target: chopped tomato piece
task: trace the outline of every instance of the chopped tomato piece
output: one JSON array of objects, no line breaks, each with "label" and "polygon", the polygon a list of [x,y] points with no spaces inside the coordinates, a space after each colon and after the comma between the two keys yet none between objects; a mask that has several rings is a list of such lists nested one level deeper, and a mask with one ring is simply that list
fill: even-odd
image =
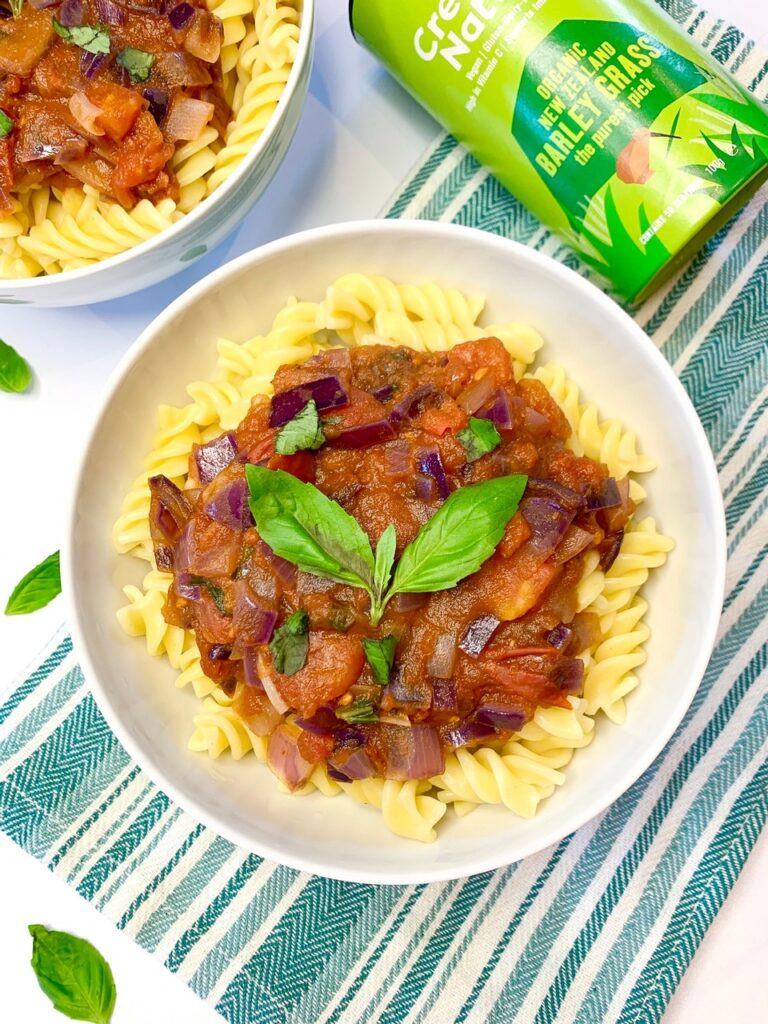
[{"label": "chopped tomato piece", "polygon": [[542,561],[522,547],[509,559],[492,559],[483,566],[478,574],[489,597],[489,609],[503,621],[511,621],[525,614],[537,605],[546,591],[561,571],[563,567]]},{"label": "chopped tomato piece", "polygon": [[27,77],[48,48],[54,37],[54,33],[51,12],[33,9],[30,4],[25,4],[22,17],[3,19],[0,35],[0,74],[14,74]]},{"label": "chopped tomato piece", "polygon": [[518,385],[528,406],[545,417],[549,422],[551,432],[563,440],[567,440],[570,436],[571,432],[570,424],[562,411],[547,390],[543,383],[535,379],[524,378]]},{"label": "chopped tomato piece", "polygon": [[[107,82],[96,82],[88,85],[86,92],[88,99],[102,110],[95,118],[96,124],[114,141],[121,141],[132,128],[139,114],[148,105],[142,95],[130,89]],[[151,140],[148,124],[142,137]],[[154,126],[154,119],[150,117]]]},{"label": "chopped tomato piece", "polygon": [[510,558],[531,536],[531,530],[527,522],[522,513],[518,511],[508,523],[502,540],[497,550],[499,554],[506,558]]},{"label": "chopped tomato piece", "polygon": [[311,716],[323,704],[329,703],[342,696],[353,684],[361,673],[364,662],[364,654],[359,639],[329,632],[311,631],[309,651],[306,666],[291,676],[276,674],[276,686],[283,699],[305,717]]},{"label": "chopped tomato piece", "polygon": [[113,176],[113,184],[119,188],[130,188],[151,180],[161,171],[174,152],[174,146],[166,142],[152,115],[142,110],[125,139],[119,152]]},{"label": "chopped tomato piece", "polygon": [[299,752],[305,760],[311,764],[318,764],[323,762],[333,753],[334,747],[334,739],[330,736],[323,736],[315,735],[303,730],[298,740]]},{"label": "chopped tomato piece", "polygon": [[448,354],[449,364],[459,365],[465,369],[467,382],[480,368],[493,369],[498,383],[506,383],[512,380],[513,373],[509,355],[501,342],[496,337],[490,337],[457,345]]},{"label": "chopped tomato piece", "polygon": [[307,451],[301,451],[291,455],[282,455],[276,454],[271,457],[268,463],[268,468],[274,470],[282,470],[296,477],[303,482],[315,482],[315,464],[311,453]]},{"label": "chopped tomato piece", "polygon": [[465,413],[452,401],[446,401],[440,407],[427,409],[423,414],[420,421],[423,430],[428,433],[440,437],[450,431],[455,434],[467,426],[468,419]]}]

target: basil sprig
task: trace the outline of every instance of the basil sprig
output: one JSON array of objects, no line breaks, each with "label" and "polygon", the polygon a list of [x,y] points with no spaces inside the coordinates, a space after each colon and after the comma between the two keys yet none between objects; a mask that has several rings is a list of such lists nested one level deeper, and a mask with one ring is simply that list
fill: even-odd
[{"label": "basil sprig", "polygon": [[110,1024],[116,1000],[116,988],[111,969],[105,959],[91,943],[65,932],[49,930],[38,923],[28,926],[33,939],[33,948],[31,964],[41,988],[48,997],[56,1010],[73,1020],[86,1021],[96,1024]]},{"label": "basil sprig", "polygon": [[375,681],[385,687],[389,682],[397,644],[397,638],[392,634],[380,639],[363,638],[361,641],[365,655],[372,672]]},{"label": "basil sprig", "polygon": [[289,474],[249,465],[245,470],[250,492],[250,506],[259,534],[274,552],[306,572],[366,590],[371,600],[370,619],[374,626],[380,621],[387,603],[396,593],[433,592],[452,588],[462,579],[476,572],[495,550],[507,524],[516,511],[527,484],[526,475],[505,476],[455,490],[404,551],[390,583],[396,539],[393,525],[387,528],[379,540],[375,557],[366,535],[355,519],[313,485],[301,482]]},{"label": "basil sprig", "polygon": [[58,550],[32,569],[20,580],[9,597],[5,610],[6,615],[28,614],[43,607],[52,601],[61,591],[60,564],[60,556]]},{"label": "basil sprig", "polygon": [[275,449],[278,454],[290,455],[302,450],[315,450],[321,447],[326,439],[320,421],[316,404],[314,400],[310,400],[304,408],[291,420],[282,427],[276,438]]},{"label": "basil sprig", "polygon": [[[27,389],[31,380],[31,370],[29,365],[23,357],[11,346],[0,339],[0,390],[19,394]],[[0,138],[2,135],[2,112],[0,112]]]}]

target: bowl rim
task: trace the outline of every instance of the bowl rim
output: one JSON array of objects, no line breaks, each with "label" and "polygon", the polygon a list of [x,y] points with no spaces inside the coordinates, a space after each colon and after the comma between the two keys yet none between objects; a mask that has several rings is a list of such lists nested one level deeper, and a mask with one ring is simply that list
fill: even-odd
[{"label": "bowl rim", "polygon": [[19,294],[31,293],[44,287],[55,288],[60,281],[64,285],[97,278],[100,273],[119,267],[136,257],[142,257],[161,243],[173,239],[188,227],[193,227],[235,188],[257,162],[272,140],[297,89],[302,74],[311,55],[314,29],[315,0],[301,0],[302,5],[299,37],[296,54],[287,82],[273,114],[255,145],[245,156],[237,167],[211,195],[206,197],[169,227],[154,234],[137,245],[99,261],[93,265],[55,274],[42,274],[29,278],[0,278],[0,290],[13,290]]},{"label": "bowl rim", "polygon": [[[723,501],[714,460],[703,426],[687,393],[673,369],[643,329],[619,305],[587,279],[552,258],[518,242],[474,228],[433,221],[379,219],[337,223],[289,235],[242,254],[195,283],[152,320],[126,352],[107,381],[74,474],[66,508],[64,539],[61,554],[61,572],[67,615],[77,655],[92,694],[108,724],[130,756],[166,794],[184,810],[239,847],[289,867],[343,881],[387,885],[418,884],[451,880],[502,868],[541,851],[602,813],[636,782],[666,746],[688,710],[706,670],[717,633],[725,588],[727,540]],[[575,824],[569,823],[564,831],[543,840],[521,838],[513,859],[479,849],[466,870],[445,864],[433,864],[413,869],[394,868],[385,876],[346,866],[338,868],[315,862],[309,849],[305,855],[286,854],[280,847],[260,836],[256,842],[222,817],[201,807],[193,796],[181,791],[123,722],[91,659],[88,627],[80,613],[78,594],[80,586],[74,558],[79,497],[90,456],[104,418],[128,371],[139,362],[164,328],[184,309],[201,301],[229,276],[287,251],[298,250],[308,243],[358,235],[369,236],[373,232],[409,236],[454,237],[513,252],[520,259],[527,260],[551,276],[555,287],[560,279],[581,291],[586,301],[624,321],[627,332],[644,351],[657,373],[667,380],[690,427],[704,475],[702,481],[714,523],[712,561],[715,582],[700,630],[701,643],[664,726],[651,735],[641,755],[602,787],[597,787]]]}]

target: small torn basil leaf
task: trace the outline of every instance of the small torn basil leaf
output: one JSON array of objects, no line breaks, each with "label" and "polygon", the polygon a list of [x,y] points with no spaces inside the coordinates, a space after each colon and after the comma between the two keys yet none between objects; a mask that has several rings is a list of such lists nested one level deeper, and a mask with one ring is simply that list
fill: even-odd
[{"label": "small torn basil leaf", "polygon": [[277,436],[275,446],[277,453],[283,455],[291,455],[301,450],[318,450],[326,440],[319,417],[315,400],[310,400],[304,408],[291,420],[282,427]]},{"label": "small torn basil leaf", "polygon": [[275,669],[280,673],[286,675],[293,675],[305,666],[309,649],[309,618],[306,610],[300,609],[290,615],[283,624],[275,632],[272,640],[269,645]]},{"label": "small torn basil leaf", "polygon": [[464,448],[467,454],[467,459],[470,463],[493,451],[500,444],[502,439],[494,424],[488,420],[472,417],[471,416],[468,427],[458,433],[457,438]]},{"label": "small torn basil leaf", "polygon": [[118,55],[116,59],[117,64],[125,69],[133,82],[146,82],[149,78],[151,69],[157,59],[155,54],[131,47],[125,47]]},{"label": "small torn basil leaf", "polygon": [[4,111],[0,110],[0,139],[4,139],[10,135],[14,127],[14,122]]},{"label": "small torn basil leaf", "polygon": [[397,638],[391,634],[381,639],[363,638],[361,641],[366,658],[376,682],[383,686],[389,683],[397,642]]},{"label": "small torn basil leaf", "polygon": [[345,707],[339,707],[335,709],[335,716],[349,723],[362,723],[378,721],[378,716],[373,707],[370,701],[364,698],[359,698],[351,704]]},{"label": "small torn basil leaf", "polygon": [[75,45],[88,52],[96,54],[100,53],[105,54],[110,54],[110,37],[108,31],[101,26],[85,25],[69,27],[63,26],[54,15],[53,20],[53,27],[55,31],[62,39]]},{"label": "small torn basil leaf", "polygon": [[11,346],[0,339],[0,390],[12,393],[21,393],[27,389],[31,380],[31,370],[29,365],[23,357]]}]

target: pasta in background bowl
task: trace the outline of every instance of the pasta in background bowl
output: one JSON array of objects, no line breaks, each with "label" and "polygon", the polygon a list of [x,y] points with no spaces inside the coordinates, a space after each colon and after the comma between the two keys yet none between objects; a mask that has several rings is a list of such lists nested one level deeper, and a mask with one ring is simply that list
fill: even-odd
[{"label": "pasta in background bowl", "polygon": [[[376,222],[323,229],[278,242],[235,261],[190,290],[153,324],[118,368],[85,456],[74,500],[70,539],[63,563],[76,640],[97,699],[128,751],[184,806],[237,843],[290,865],[341,878],[386,883],[426,881],[460,876],[506,864],[555,842],[603,809],[634,781],[666,742],[692,699],[713,642],[722,592],[724,553],[722,512],[716,477],[701,427],[679,383],[647,337],[611,301],[571,272],[518,245],[467,229],[424,223]],[[313,777],[302,798],[281,794],[265,767],[236,759],[259,746],[206,679],[183,630],[167,626],[159,614],[168,580],[112,552],[110,532],[120,514],[116,537],[124,550],[146,548],[147,472],[182,478],[191,446],[239,423],[251,395],[267,390],[277,366],[308,357],[318,342],[364,342],[366,333],[415,347],[437,350],[485,332],[497,333],[523,371],[544,339],[537,373],[575,428],[572,445],[613,468],[643,473],[652,467],[642,452],[658,454],[658,467],[643,485],[648,492],[608,580],[595,573],[582,581],[584,607],[598,599],[605,640],[588,669],[590,684],[569,713],[542,712],[505,750],[449,756],[443,776],[427,785],[374,781],[349,794],[382,810],[381,817],[353,800],[326,799],[334,790],[327,778]],[[637,591],[673,545],[656,530],[656,520],[677,543],[666,571]],[[120,619],[145,642],[127,638],[114,620],[125,584],[130,601]],[[427,840],[439,818],[437,842],[411,844],[390,831]],[[193,745],[213,756],[197,758],[186,750],[193,715]],[[153,461],[137,481],[136,470],[153,449]],[[148,655],[166,653],[175,667]],[[161,405],[161,436],[153,420]]]},{"label": "pasta in background bowl", "polygon": [[219,131],[210,123],[194,141],[178,144],[168,166],[179,183],[179,198],[141,199],[129,210],[87,184],[79,187],[28,186],[11,195],[13,209],[0,218],[0,304],[74,305],[106,300],[159,282],[205,254],[235,228],[273,178],[296,130],[308,86],[311,67],[314,0],[207,0],[207,9],[222,22],[223,39],[218,62],[230,118]]}]

